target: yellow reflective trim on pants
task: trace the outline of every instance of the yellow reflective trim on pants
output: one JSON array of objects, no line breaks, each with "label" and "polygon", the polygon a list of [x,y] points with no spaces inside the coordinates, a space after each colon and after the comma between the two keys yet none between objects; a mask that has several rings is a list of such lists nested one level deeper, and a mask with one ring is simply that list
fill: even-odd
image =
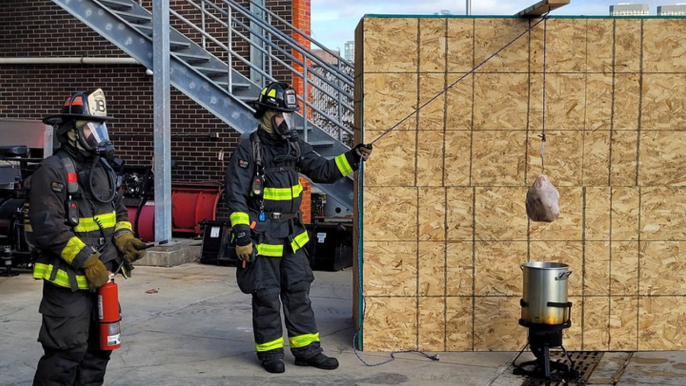
[{"label": "yellow reflective trim on pants", "polygon": [[283,244],[278,245],[270,244],[257,244],[257,253],[258,255],[274,257],[279,257],[283,256]]},{"label": "yellow reflective trim on pants", "polygon": [[304,347],[314,342],[320,342],[319,336],[319,332],[314,334],[307,334],[291,337],[289,339],[291,349],[292,348],[297,348]]},{"label": "yellow reflective trim on pants", "polygon": [[[34,265],[33,276],[34,279],[44,279],[62,287],[71,288],[69,281],[68,273],[63,270],[58,270],[54,280],[50,281],[50,277],[51,277],[54,266],[41,263],[37,263]],[[79,289],[88,289],[88,283],[87,278],[83,275],[76,275],[76,279],[77,285]]]},{"label": "yellow reflective trim on pants", "polygon": [[115,231],[126,229],[126,230],[133,231],[132,228],[132,224],[128,221],[119,221],[121,222],[117,222],[115,226]]},{"label": "yellow reflective trim on pants", "polygon": [[264,191],[263,198],[266,200],[281,201],[287,201],[299,197],[303,190],[302,184],[298,183],[298,185],[295,185],[289,188],[265,188]]},{"label": "yellow reflective trim on pants", "polygon": [[[79,218],[79,224],[73,228],[75,232],[85,232],[96,231],[100,229],[101,225],[103,229],[111,228],[115,226],[116,222],[116,212],[112,212],[92,217]],[[96,217],[100,225],[94,220],[96,219]]]},{"label": "yellow reflective trim on pants", "polygon": [[68,241],[66,245],[61,252],[60,256],[68,263],[71,263],[78,254],[86,245],[80,238],[76,237],[71,237]]},{"label": "yellow reflective trim on pants", "polygon": [[346,156],[345,153],[339,155],[335,157],[335,162],[340,172],[341,172],[343,176],[347,176],[349,174],[353,173],[353,170],[348,161]]},{"label": "yellow reflective trim on pants", "polygon": [[255,345],[256,351],[261,352],[268,351],[280,348],[283,348],[284,344],[284,340],[283,337],[281,337],[273,341],[261,344],[256,343]]},{"label": "yellow reflective trim on pants", "polygon": [[291,243],[291,247],[294,252],[301,248],[305,246],[305,245],[309,240],[309,236],[307,231],[304,232],[296,236]]},{"label": "yellow reflective trim on pants", "polygon": [[249,217],[248,213],[242,212],[235,212],[230,215],[230,219],[232,226],[241,225],[249,225]]}]

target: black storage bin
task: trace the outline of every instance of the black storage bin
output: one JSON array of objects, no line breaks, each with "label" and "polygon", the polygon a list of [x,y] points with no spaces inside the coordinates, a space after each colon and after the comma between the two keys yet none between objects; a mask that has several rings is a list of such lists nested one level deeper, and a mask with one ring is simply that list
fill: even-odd
[{"label": "black storage bin", "polygon": [[231,230],[229,221],[213,221],[205,220],[200,224],[204,226],[203,233],[203,239],[201,252],[200,263],[207,264],[212,264],[228,266],[235,266],[237,259],[235,253],[230,255],[228,246],[231,234]]},{"label": "black storage bin", "polygon": [[352,266],[352,224],[348,223],[318,223],[307,226],[310,239],[308,251],[310,254],[310,263],[313,270],[328,271],[338,271],[348,267]]}]

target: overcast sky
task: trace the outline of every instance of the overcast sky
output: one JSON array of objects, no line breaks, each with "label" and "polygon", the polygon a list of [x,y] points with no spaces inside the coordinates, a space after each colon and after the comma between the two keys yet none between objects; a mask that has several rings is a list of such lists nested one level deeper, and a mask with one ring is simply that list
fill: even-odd
[{"label": "overcast sky", "polygon": [[[311,16],[312,38],[333,50],[340,49],[342,53],[345,42],[354,40],[354,31],[359,22],[365,14],[433,15],[447,9],[452,15],[465,15],[466,7],[466,0],[311,0]],[[648,4],[651,16],[656,14],[658,5],[671,5],[677,2],[686,2],[686,0],[605,1],[599,0],[571,0],[570,4],[553,11],[550,15],[609,15],[609,6],[622,2],[631,2],[635,4]],[[541,0],[471,0],[471,7],[472,15],[512,15],[540,1]]]}]

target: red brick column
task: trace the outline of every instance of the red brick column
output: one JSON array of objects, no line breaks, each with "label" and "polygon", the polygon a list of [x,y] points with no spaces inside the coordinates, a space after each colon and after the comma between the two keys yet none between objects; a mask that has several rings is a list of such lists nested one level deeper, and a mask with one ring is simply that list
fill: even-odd
[{"label": "red brick column", "polygon": [[[308,36],[311,36],[311,0],[293,0],[292,8],[293,16],[292,24],[298,29]],[[300,96],[304,96],[304,82],[302,78],[298,76],[294,76],[292,83],[294,88]],[[293,39],[308,49],[311,48],[310,41],[297,32],[293,32],[294,34]],[[298,60],[303,61],[303,56],[298,52],[294,50],[293,54]],[[294,65],[295,70],[301,73],[303,72],[303,67],[295,63]],[[308,97],[311,92],[311,87],[308,86]],[[307,114],[309,119],[311,115],[309,109]],[[301,104],[301,112],[303,112],[303,107]],[[306,66],[310,67],[309,62]]]},{"label": "red brick column", "polygon": [[299,177],[299,181],[303,188],[300,210],[302,213],[302,220],[305,225],[311,223],[311,214],[312,210],[311,197],[311,183],[306,179],[302,177]]}]

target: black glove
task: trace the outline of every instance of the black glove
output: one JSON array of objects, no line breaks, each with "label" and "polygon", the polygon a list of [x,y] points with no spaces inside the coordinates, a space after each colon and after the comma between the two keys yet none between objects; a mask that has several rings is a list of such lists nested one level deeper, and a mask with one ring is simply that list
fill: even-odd
[{"label": "black glove", "polygon": [[373,145],[371,144],[363,144],[361,143],[356,145],[353,149],[355,154],[358,156],[360,160],[365,161],[369,158],[371,154],[373,149]]}]

